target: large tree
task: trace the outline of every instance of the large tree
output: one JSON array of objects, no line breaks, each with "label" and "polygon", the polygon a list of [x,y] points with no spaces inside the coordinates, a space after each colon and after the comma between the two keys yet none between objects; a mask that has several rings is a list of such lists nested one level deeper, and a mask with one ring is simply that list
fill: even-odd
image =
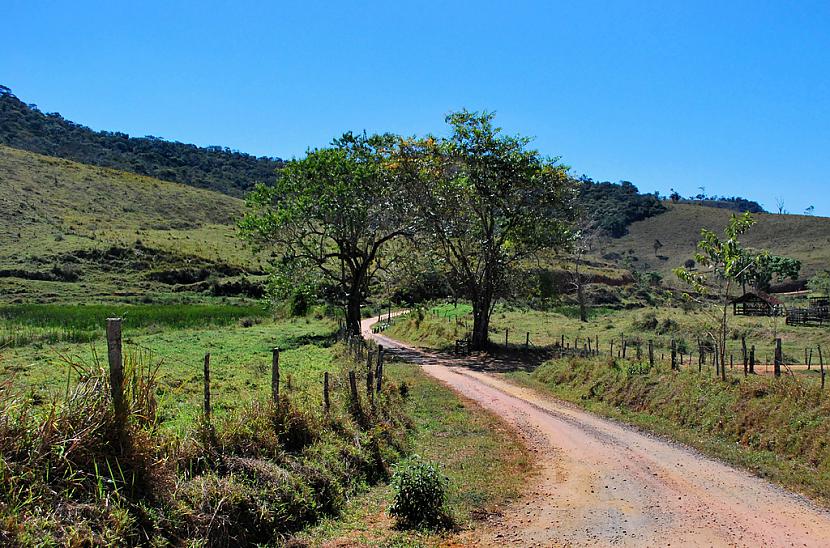
[{"label": "large tree", "polygon": [[275,247],[276,257],[273,284],[279,297],[300,287],[345,307],[346,327],[353,333],[360,334],[360,307],[367,297],[371,283],[382,270],[395,261],[395,240],[412,234],[412,228],[397,187],[390,178],[390,155],[398,138],[390,135],[358,135],[347,133],[326,148],[309,151],[304,158],[290,161],[279,172],[275,183],[269,186],[260,184],[248,197],[248,212],[240,223],[243,236],[256,244]]},{"label": "large tree", "polygon": [[508,289],[510,279],[518,267],[525,266],[542,251],[566,246],[571,238],[572,203],[576,192],[576,183],[557,159],[547,159],[528,147],[529,138],[505,135],[492,124],[493,114],[462,111],[448,115],[446,119],[452,132],[449,137],[402,140],[397,164],[400,186],[405,189],[419,221],[419,232],[424,242],[457,287],[459,293],[470,299],[473,307],[473,328],[470,345],[479,350],[487,345],[490,316],[497,301]]}]

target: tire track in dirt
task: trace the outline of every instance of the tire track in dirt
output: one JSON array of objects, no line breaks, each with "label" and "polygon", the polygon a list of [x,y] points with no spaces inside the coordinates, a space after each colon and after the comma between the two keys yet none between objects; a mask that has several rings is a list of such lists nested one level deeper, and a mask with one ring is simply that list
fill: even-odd
[{"label": "tire track in dirt", "polygon": [[541,470],[523,497],[511,504],[498,516],[455,539],[462,544],[487,546],[830,546],[830,513],[798,495],[786,491],[744,471],[726,465],[679,444],[657,438],[611,420],[605,419],[530,389],[514,385],[493,374],[477,371],[462,365],[466,360],[455,360],[411,348],[382,335],[371,335],[372,319],[363,323],[364,336],[372,337],[404,359],[420,365],[425,372],[503,418],[516,429],[536,456]]}]

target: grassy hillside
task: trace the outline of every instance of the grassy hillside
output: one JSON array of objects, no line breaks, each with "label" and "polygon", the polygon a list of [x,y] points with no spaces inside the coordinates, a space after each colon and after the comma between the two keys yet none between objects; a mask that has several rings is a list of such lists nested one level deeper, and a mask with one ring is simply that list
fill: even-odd
[{"label": "grassy hillside", "polygon": [[[628,234],[618,239],[611,240],[603,250],[605,254],[613,253],[638,259],[633,263],[638,270],[658,271],[670,277],[672,269],[680,266],[694,254],[701,228],[707,228],[721,232],[734,212],[727,210],[696,205],[676,204],[669,207],[668,212],[631,224]],[[819,270],[830,268],[830,219],[822,217],[758,213],[754,215],[758,222],[744,238],[745,245],[760,249],[768,249],[775,254],[789,256],[801,260],[803,264],[801,278],[807,278]],[[655,254],[654,243],[658,239],[663,246]]]},{"label": "grassy hillside", "polygon": [[234,223],[244,209],[243,201],[222,194],[123,172],[40,155],[0,145],[0,205],[5,213],[0,218],[0,302],[128,298],[152,294],[160,298],[184,291],[194,293],[242,294],[251,282],[248,275],[261,273],[260,261],[236,238]]}]

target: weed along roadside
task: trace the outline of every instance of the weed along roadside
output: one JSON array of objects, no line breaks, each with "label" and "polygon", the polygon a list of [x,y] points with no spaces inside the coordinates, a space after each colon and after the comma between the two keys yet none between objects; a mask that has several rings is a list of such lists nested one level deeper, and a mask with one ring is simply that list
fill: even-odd
[{"label": "weed along roadside", "polygon": [[[690,444],[711,455],[739,464],[812,496],[820,504],[827,504],[827,461],[823,439],[827,422],[807,417],[827,417],[827,400],[819,386],[788,378],[767,377],[744,380],[742,375],[726,385],[712,374],[703,374],[690,366],[678,372],[659,364],[652,365],[644,352],[641,366],[628,366],[620,357],[559,357],[523,372],[523,361],[506,356],[491,360],[486,356],[454,357],[448,354],[424,352],[394,341],[389,335],[376,334],[377,341],[418,362],[425,372],[498,414],[520,432],[539,459],[541,477],[504,515],[464,538],[485,544],[607,544],[621,542],[659,544],[669,541],[695,545],[804,543],[817,546],[830,542],[830,513],[815,503],[687,448],[583,411],[547,393]],[[777,508],[775,513],[758,513],[757,504]],[[748,437],[735,439],[738,430]],[[784,425],[802,424],[796,429]]]}]

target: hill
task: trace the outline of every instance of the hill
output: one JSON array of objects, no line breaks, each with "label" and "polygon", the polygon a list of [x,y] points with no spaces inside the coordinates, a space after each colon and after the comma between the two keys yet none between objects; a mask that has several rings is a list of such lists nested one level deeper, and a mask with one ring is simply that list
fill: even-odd
[{"label": "hill", "polygon": [[200,147],[150,136],[137,138],[118,132],[94,131],[89,128],[65,119],[59,113],[43,113],[34,105],[23,103],[6,86],[0,86],[0,144],[29,151],[72,160],[87,164],[113,168],[201,188],[209,189],[240,197],[257,182],[269,181],[273,178],[275,169],[282,164],[278,158],[258,157],[221,147]]},{"label": "hill", "polygon": [[235,223],[244,209],[244,201],[223,194],[106,168],[86,165],[68,160],[44,156],[0,145],[0,237],[0,301],[8,302],[34,300],[99,300],[135,298],[151,295],[160,298],[182,293],[211,293],[217,295],[255,295],[262,291],[251,277],[263,274],[259,261],[235,236]]},{"label": "hill", "polygon": [[[626,236],[608,241],[602,252],[608,258],[615,258],[620,265],[629,256],[636,269],[643,271],[656,271],[673,280],[672,269],[680,266],[694,255],[696,243],[700,240],[700,229],[705,228],[721,232],[734,212],[726,209],[688,204],[669,205],[665,213],[631,224]],[[818,271],[830,268],[830,218],[799,215],[781,215],[765,213],[756,213],[757,223],[743,239],[745,245],[758,249],[767,249],[776,254],[799,259],[803,263],[801,278],[806,279]],[[655,241],[659,241],[662,246],[655,251]]]}]

